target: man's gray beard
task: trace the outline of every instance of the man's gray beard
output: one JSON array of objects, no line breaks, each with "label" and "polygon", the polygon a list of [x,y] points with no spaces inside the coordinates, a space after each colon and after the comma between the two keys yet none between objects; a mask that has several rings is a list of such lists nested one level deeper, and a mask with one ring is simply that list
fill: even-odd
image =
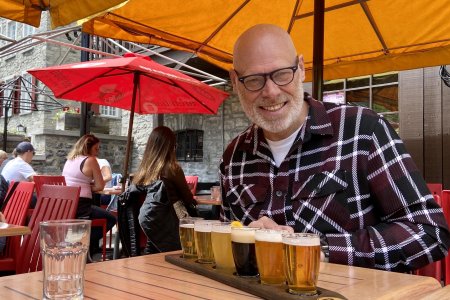
[{"label": "man's gray beard", "polygon": [[243,99],[244,99],[243,94],[239,88],[238,91],[238,96],[240,100],[242,109],[250,120],[252,122],[266,131],[273,133],[281,132],[289,128],[297,119],[300,116],[304,101],[303,85],[300,83],[298,86],[296,94],[295,93],[294,97],[300,100],[296,101],[291,101],[292,107],[288,111],[287,115],[281,119],[270,121],[264,119],[261,115],[257,113],[255,108],[251,105],[245,105]]}]

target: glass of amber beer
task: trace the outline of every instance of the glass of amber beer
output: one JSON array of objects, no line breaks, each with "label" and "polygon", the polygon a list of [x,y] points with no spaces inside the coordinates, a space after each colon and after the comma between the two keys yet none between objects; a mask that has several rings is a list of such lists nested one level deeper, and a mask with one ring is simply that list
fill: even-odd
[{"label": "glass of amber beer", "polygon": [[243,227],[231,227],[231,234],[232,252],[235,265],[236,271],[239,276],[258,276],[258,270],[256,258],[255,245],[255,232],[259,228]]},{"label": "glass of amber beer", "polygon": [[282,230],[260,229],[255,232],[255,238],[256,256],[260,279],[262,284],[284,284],[286,281],[283,259],[283,251],[282,234],[286,234],[289,232]]},{"label": "glass of amber beer", "polygon": [[195,243],[197,250],[197,255],[198,259],[197,262],[202,263],[214,263],[214,257],[212,247],[211,237],[211,233],[212,225],[221,221],[216,220],[218,221],[199,220],[194,223],[194,231]]},{"label": "glass of amber beer", "polygon": [[216,269],[228,270],[233,274],[235,267],[231,247],[231,222],[226,222],[222,223],[212,224],[211,239]]},{"label": "glass of amber beer", "polygon": [[204,218],[189,217],[180,219],[179,224],[179,230],[181,246],[183,251],[183,258],[193,258],[197,257],[197,253],[195,244],[194,233],[194,224],[196,220],[201,220]]},{"label": "glass of amber beer", "polygon": [[293,233],[291,234],[283,234],[282,238],[284,253],[284,258],[286,273],[286,277],[289,289],[289,293],[300,295],[317,295],[317,282],[320,264],[320,239],[319,235],[308,233]]}]

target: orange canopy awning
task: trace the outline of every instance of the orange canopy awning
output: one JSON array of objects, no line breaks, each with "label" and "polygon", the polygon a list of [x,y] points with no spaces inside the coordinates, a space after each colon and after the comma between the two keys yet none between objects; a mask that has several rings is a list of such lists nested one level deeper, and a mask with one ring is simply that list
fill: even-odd
[{"label": "orange canopy awning", "polygon": [[[200,57],[225,69],[229,69],[231,65],[233,44],[238,36],[250,26],[260,23],[272,23],[287,29],[295,41],[298,52],[304,55],[307,74],[307,80],[311,80],[313,44],[313,0],[229,0],[225,1],[209,0],[184,1],[178,0],[162,1],[131,0],[122,7],[95,18],[83,24],[83,31],[100,36],[143,43],[155,44],[196,53]],[[447,0],[430,1],[426,0],[363,0],[359,1],[341,0],[326,0],[325,5],[324,68],[324,79],[333,79],[446,64],[450,64],[450,8]]]},{"label": "orange canopy awning", "polygon": [[41,15],[41,11],[49,11],[51,18],[52,28],[65,25],[83,18],[94,15],[116,6],[126,1],[127,0],[103,0],[99,1],[91,0],[0,0],[0,17],[28,24],[36,27],[40,27]]}]

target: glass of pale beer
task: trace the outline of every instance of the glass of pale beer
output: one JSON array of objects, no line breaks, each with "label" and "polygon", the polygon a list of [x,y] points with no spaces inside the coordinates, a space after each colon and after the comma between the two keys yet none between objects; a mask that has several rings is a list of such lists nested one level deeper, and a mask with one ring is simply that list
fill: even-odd
[{"label": "glass of pale beer", "polygon": [[202,263],[214,263],[214,256],[212,248],[211,235],[211,231],[213,223],[217,223],[221,221],[198,220],[194,224],[194,231],[195,243],[197,250],[197,258],[198,256],[197,262]]},{"label": "glass of pale beer", "polygon": [[196,220],[201,220],[204,218],[189,217],[183,218],[179,220],[179,229],[180,241],[183,252],[183,258],[193,258],[197,257],[197,253],[195,244],[194,233],[194,224]]},{"label": "glass of pale beer", "polygon": [[288,282],[289,293],[300,295],[317,295],[317,285],[320,263],[320,254],[321,250],[320,245],[320,239],[319,235],[310,233],[292,233],[290,234],[283,234],[282,237],[284,252],[284,256],[287,284]]},{"label": "glass of pale beer", "polygon": [[255,231],[260,228],[244,227],[231,227],[231,234],[232,252],[235,265],[236,271],[239,276],[258,276],[258,270],[256,258],[255,245]]},{"label": "glass of pale beer", "polygon": [[223,223],[212,224],[211,237],[212,245],[216,269],[221,269],[229,271],[233,274],[235,267],[231,247],[231,222],[223,222]]},{"label": "glass of pale beer", "polygon": [[283,259],[283,251],[282,234],[287,234],[287,231],[283,230],[260,229],[255,232],[255,238],[256,256],[260,279],[262,284],[282,284],[286,283],[285,271]]}]

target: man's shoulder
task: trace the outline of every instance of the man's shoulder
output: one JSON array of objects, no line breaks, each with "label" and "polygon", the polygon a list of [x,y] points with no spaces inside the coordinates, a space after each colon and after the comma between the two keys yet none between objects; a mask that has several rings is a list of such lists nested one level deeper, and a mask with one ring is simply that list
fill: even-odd
[{"label": "man's shoulder", "polygon": [[226,148],[223,155],[223,160],[228,160],[226,158],[230,157],[235,150],[243,147],[250,146],[250,140],[253,139],[254,134],[255,130],[255,126],[254,125],[250,125],[250,126],[240,133],[234,138],[231,141]]}]

